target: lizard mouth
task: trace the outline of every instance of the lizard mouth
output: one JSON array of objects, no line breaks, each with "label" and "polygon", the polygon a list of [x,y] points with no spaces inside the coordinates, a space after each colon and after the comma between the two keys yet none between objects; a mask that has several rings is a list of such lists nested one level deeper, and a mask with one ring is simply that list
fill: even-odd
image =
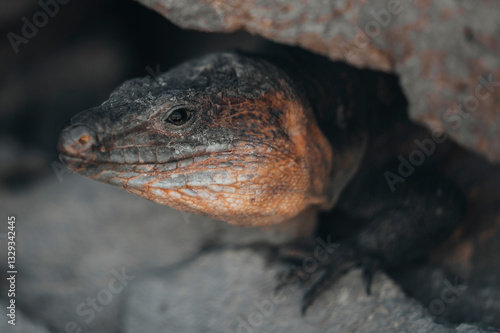
[{"label": "lizard mouth", "polygon": [[[187,156],[163,162],[153,161],[151,162],[147,161],[117,161],[101,160],[97,158],[93,159],[61,153],[59,155],[60,160],[71,170],[86,177],[106,183],[110,183],[111,178],[127,179],[143,175],[161,177],[173,173],[188,173],[191,171],[203,169],[209,172],[215,169],[232,167],[235,158],[234,154],[229,151],[221,151]],[[230,158],[232,162],[228,161]],[[242,160],[236,161],[241,162]]]},{"label": "lizard mouth", "polygon": [[[113,161],[96,159],[91,159],[79,156],[76,156],[68,154],[60,153],[59,158],[67,167],[76,172],[82,169],[100,168],[102,166],[107,166],[111,169],[119,169],[123,170],[129,168],[133,168],[137,166],[154,166],[158,168],[169,170],[173,170],[178,167],[187,166],[191,164],[195,161],[201,161],[206,160],[213,156],[207,154],[203,155],[194,155],[162,162],[152,161],[153,162],[145,161]],[[225,152],[220,152],[223,156]],[[227,155],[230,152],[226,152]]]},{"label": "lizard mouth", "polygon": [[61,153],[59,155],[59,159],[68,167],[73,170],[73,169],[77,169],[81,166],[86,165],[98,164],[94,161],[67,154]]}]

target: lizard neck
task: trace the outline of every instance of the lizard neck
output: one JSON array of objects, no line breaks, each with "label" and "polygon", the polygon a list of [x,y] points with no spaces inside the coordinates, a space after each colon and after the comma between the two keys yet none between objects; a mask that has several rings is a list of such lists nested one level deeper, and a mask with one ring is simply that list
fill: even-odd
[{"label": "lizard neck", "polygon": [[[359,71],[344,64],[333,62],[321,56],[293,48],[279,59],[269,58],[272,62],[290,76],[297,87],[296,90],[302,94],[306,104],[309,104],[313,112],[318,127],[327,140],[331,148],[332,154],[331,168],[329,177],[330,189],[328,208],[332,207],[338,199],[342,191],[360,167],[367,146],[369,133],[368,127],[369,107],[366,102],[365,89]],[[327,158],[326,154],[323,158]]]}]

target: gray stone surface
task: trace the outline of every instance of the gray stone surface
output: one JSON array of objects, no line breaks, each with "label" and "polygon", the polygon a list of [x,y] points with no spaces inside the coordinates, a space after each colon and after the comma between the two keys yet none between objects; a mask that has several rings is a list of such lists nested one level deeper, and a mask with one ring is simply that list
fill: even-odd
[{"label": "gray stone surface", "polygon": [[277,332],[482,332],[486,332],[469,325],[462,325],[457,328],[448,328],[435,323],[423,308],[415,301],[407,298],[393,281],[382,273],[376,275],[371,296],[366,295],[360,270],[353,270],[341,279],[336,286],[321,296],[312,306],[305,317],[301,317],[299,303],[305,288],[298,285],[287,286],[280,293],[274,294],[277,278],[285,267],[277,265],[267,265],[262,255],[249,249],[230,250],[226,249],[205,254],[189,262],[155,273],[136,281],[127,292],[124,314],[124,331],[128,333],[151,332]]},{"label": "gray stone surface", "polygon": [[[369,1],[303,0],[280,1],[258,0],[189,0],[183,1],[161,0],[137,0],[143,4],[157,11],[181,27],[213,32],[226,32],[244,30],[281,43],[297,45],[335,60],[342,60],[359,67],[365,67],[397,73],[410,103],[409,114],[414,120],[422,123],[432,130],[444,130],[456,141],[483,154],[493,161],[500,162],[500,121],[497,110],[500,106],[500,22],[498,18],[500,3],[486,0],[476,1],[448,0],[444,1],[402,0]],[[484,80],[492,82],[485,89]]]}]

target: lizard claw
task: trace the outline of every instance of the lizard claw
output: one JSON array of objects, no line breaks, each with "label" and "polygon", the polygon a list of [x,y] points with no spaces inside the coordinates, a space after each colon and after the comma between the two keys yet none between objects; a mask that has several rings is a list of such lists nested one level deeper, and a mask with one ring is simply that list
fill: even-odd
[{"label": "lizard claw", "polygon": [[[307,310],[321,294],[323,292],[334,285],[341,277],[351,269],[358,266],[364,266],[363,278],[366,283],[366,291],[369,296],[374,273],[375,273],[379,263],[368,258],[363,258],[355,248],[353,244],[347,243],[341,245],[335,244],[335,250],[331,252],[325,249],[324,256],[318,256],[317,248],[311,251],[312,247],[309,247],[309,252],[305,251],[303,247],[300,251],[282,251],[284,255],[278,260],[293,264],[286,274],[281,275],[281,280],[275,289],[276,293],[291,283],[303,284],[311,278],[315,279],[311,287],[304,293],[301,304],[301,311],[302,315],[306,314]],[[312,258],[321,259],[317,260],[316,264],[309,267],[305,266],[307,261],[312,262]]]},{"label": "lizard claw", "polygon": [[336,267],[328,268],[323,274],[318,281],[315,282],[305,293],[302,299],[301,312],[303,316],[306,314],[307,310],[323,291],[334,285],[340,278],[352,268],[356,266],[356,262],[351,262],[347,261]]},{"label": "lizard claw", "polygon": [[371,295],[371,287],[373,280],[374,275],[377,270],[378,270],[379,266],[379,261],[375,260],[371,260],[366,262],[363,264],[363,279],[365,283],[366,293],[367,295]]}]

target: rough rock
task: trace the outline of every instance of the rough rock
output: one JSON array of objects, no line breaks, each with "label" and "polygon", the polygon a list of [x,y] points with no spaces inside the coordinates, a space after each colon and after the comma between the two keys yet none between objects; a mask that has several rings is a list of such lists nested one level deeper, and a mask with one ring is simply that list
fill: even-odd
[{"label": "rough rock", "polygon": [[228,32],[244,30],[280,43],[297,45],[335,60],[346,61],[352,65],[397,73],[410,103],[409,113],[412,119],[422,123],[432,130],[437,131],[445,130],[452,138],[464,146],[479,152],[496,162],[500,162],[500,119],[497,111],[500,107],[500,23],[498,19],[500,3],[486,0],[471,2],[456,0],[439,1],[407,0],[364,1],[304,0],[280,1],[258,0],[189,0],[183,1],[161,0],[137,0],[143,4],[157,11],[181,27],[213,32]]},{"label": "rough rock", "polygon": [[435,323],[425,310],[415,301],[407,298],[390,278],[380,272],[374,280],[372,294],[368,297],[363,286],[361,270],[354,270],[339,280],[338,284],[319,298],[308,311],[306,317],[301,317],[299,305],[304,289],[297,284],[287,286],[279,293],[274,292],[278,275],[284,271],[284,266],[268,264],[260,252],[255,252],[247,248],[238,250],[230,249],[215,251],[198,257],[190,261],[159,272],[152,272],[150,276],[136,281],[127,291],[124,318],[124,331],[128,333],[145,332],[234,332],[242,333],[273,332],[425,332],[485,332],[471,325],[463,324],[456,328],[450,328]]}]

